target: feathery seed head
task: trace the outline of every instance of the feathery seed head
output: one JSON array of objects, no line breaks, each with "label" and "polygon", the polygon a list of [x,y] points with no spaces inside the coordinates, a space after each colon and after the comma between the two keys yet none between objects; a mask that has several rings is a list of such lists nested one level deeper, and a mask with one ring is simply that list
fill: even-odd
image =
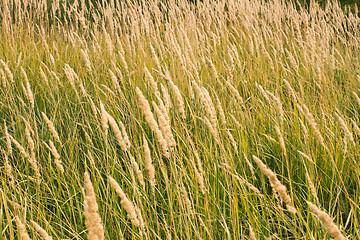
[{"label": "feathery seed head", "polygon": [[121,199],[121,205],[123,206],[127,213],[129,218],[130,218],[132,224],[135,226],[139,227],[140,225],[140,223],[137,215],[136,210],[133,203],[128,199],[118,183],[117,184],[116,180],[109,176],[108,177],[109,181],[115,191]]},{"label": "feathery seed head", "polygon": [[310,209],[312,213],[313,213],[320,219],[324,226],[326,231],[335,239],[333,240],[346,240],[348,239],[344,237],[338,227],[333,221],[331,217],[324,211],[320,210],[316,205],[310,202],[307,202]]},{"label": "feathery seed head", "polygon": [[35,229],[40,235],[44,240],[52,240],[52,237],[47,233],[45,229],[44,229],[38,224],[34,221],[31,221],[31,222]]},{"label": "feathery seed head", "polygon": [[60,140],[59,136],[52,121],[48,118],[44,112],[41,112],[42,115],[46,123],[47,124],[50,131],[54,138],[57,142],[61,143]]},{"label": "feathery seed head", "polygon": [[31,240],[26,229],[26,228],[25,224],[23,224],[18,216],[15,216],[15,218],[19,232],[19,234],[22,240]]},{"label": "feathery seed head", "polygon": [[268,177],[272,187],[279,195],[282,201],[284,201],[286,204],[288,211],[294,214],[296,214],[297,210],[292,206],[291,205],[291,199],[289,195],[288,195],[286,191],[286,187],[279,181],[275,173],[268,168],[259,158],[253,155],[253,158],[254,160],[257,164],[262,172]]},{"label": "feathery seed head", "polygon": [[144,96],[140,89],[137,86],[136,90],[139,100],[139,104],[140,108],[145,116],[145,118],[150,127],[155,134],[156,138],[160,145],[163,153],[165,157],[169,158],[168,146],[167,142],[164,137],[163,134],[160,129],[158,124],[155,119],[152,112],[148,101]]},{"label": "feathery seed head", "polygon": [[84,181],[86,193],[84,201],[84,208],[85,224],[87,228],[88,232],[88,239],[91,240],[103,240],[104,238],[104,229],[100,216],[98,212],[98,205],[96,201],[96,197],[92,183],[90,179],[90,176],[88,172],[85,172],[84,177]]}]

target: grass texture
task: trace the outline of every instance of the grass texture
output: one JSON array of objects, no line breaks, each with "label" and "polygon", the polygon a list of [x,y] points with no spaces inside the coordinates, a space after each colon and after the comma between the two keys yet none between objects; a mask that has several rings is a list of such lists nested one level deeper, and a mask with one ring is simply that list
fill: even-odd
[{"label": "grass texture", "polygon": [[193,3],[184,0],[164,1],[75,1],[71,4],[64,1],[27,0],[21,1],[1,0],[0,5],[0,125],[0,239],[211,239],[360,239],[360,150],[360,20],[358,13],[345,12],[335,0],[323,8],[313,1],[307,10],[294,2],[277,0],[210,0]]}]

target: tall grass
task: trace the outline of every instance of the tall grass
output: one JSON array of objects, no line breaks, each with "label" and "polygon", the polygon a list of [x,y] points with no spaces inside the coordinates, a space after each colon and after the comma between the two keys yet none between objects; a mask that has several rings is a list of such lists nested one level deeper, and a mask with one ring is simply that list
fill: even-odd
[{"label": "tall grass", "polygon": [[66,2],[38,0],[17,1],[1,0],[0,5],[0,114],[1,118],[0,141],[0,236],[4,239],[88,239],[104,238],[109,239],[331,239],[359,239],[360,197],[359,135],[360,113],[359,97],[360,91],[360,19],[357,13],[344,12],[336,1],[330,1],[324,9],[314,2],[307,10],[289,1],[231,0],[189,2],[184,0],[170,1],[97,1],[95,5],[85,0]]}]

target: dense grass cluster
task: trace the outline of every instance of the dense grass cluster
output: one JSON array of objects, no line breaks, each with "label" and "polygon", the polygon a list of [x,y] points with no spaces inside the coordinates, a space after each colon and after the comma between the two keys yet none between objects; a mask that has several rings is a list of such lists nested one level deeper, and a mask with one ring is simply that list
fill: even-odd
[{"label": "dense grass cluster", "polygon": [[2,0],[0,4],[0,114],[1,118],[0,141],[0,235],[5,239],[299,239],[360,239],[360,168],[359,164],[360,150],[360,20],[358,13],[344,12],[335,1],[321,9],[315,2],[306,10],[287,1],[275,0],[211,0],[192,3],[184,0],[168,1],[98,1],[95,5],[84,0],[71,3],[55,1],[49,6],[46,0],[12,1]]}]

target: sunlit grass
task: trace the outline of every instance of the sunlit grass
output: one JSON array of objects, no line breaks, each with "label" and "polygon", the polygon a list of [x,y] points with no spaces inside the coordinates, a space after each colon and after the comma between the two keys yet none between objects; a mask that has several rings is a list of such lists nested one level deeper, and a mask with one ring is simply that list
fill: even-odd
[{"label": "sunlit grass", "polygon": [[[55,239],[94,239],[94,229],[102,223],[105,239],[253,239],[343,239],[340,233],[349,239],[359,238],[359,130],[359,75],[360,17],[345,12],[334,2],[322,9],[315,3],[307,10],[297,5],[276,0],[267,2],[242,0],[199,2],[195,5],[186,1],[133,3],[125,1],[85,7],[80,4],[43,5],[43,1],[14,2],[6,0],[0,3],[1,16],[0,39],[0,111],[1,121],[0,140],[1,172],[0,231],[4,239],[21,239],[21,226],[17,218],[24,224],[31,239],[42,239],[31,220],[36,223]],[[92,213],[85,216],[98,216],[95,206],[84,208],[85,194],[93,195],[88,181],[85,191],[84,172],[89,172],[101,221],[85,219],[84,209]],[[321,216],[322,211],[330,216]]]}]

